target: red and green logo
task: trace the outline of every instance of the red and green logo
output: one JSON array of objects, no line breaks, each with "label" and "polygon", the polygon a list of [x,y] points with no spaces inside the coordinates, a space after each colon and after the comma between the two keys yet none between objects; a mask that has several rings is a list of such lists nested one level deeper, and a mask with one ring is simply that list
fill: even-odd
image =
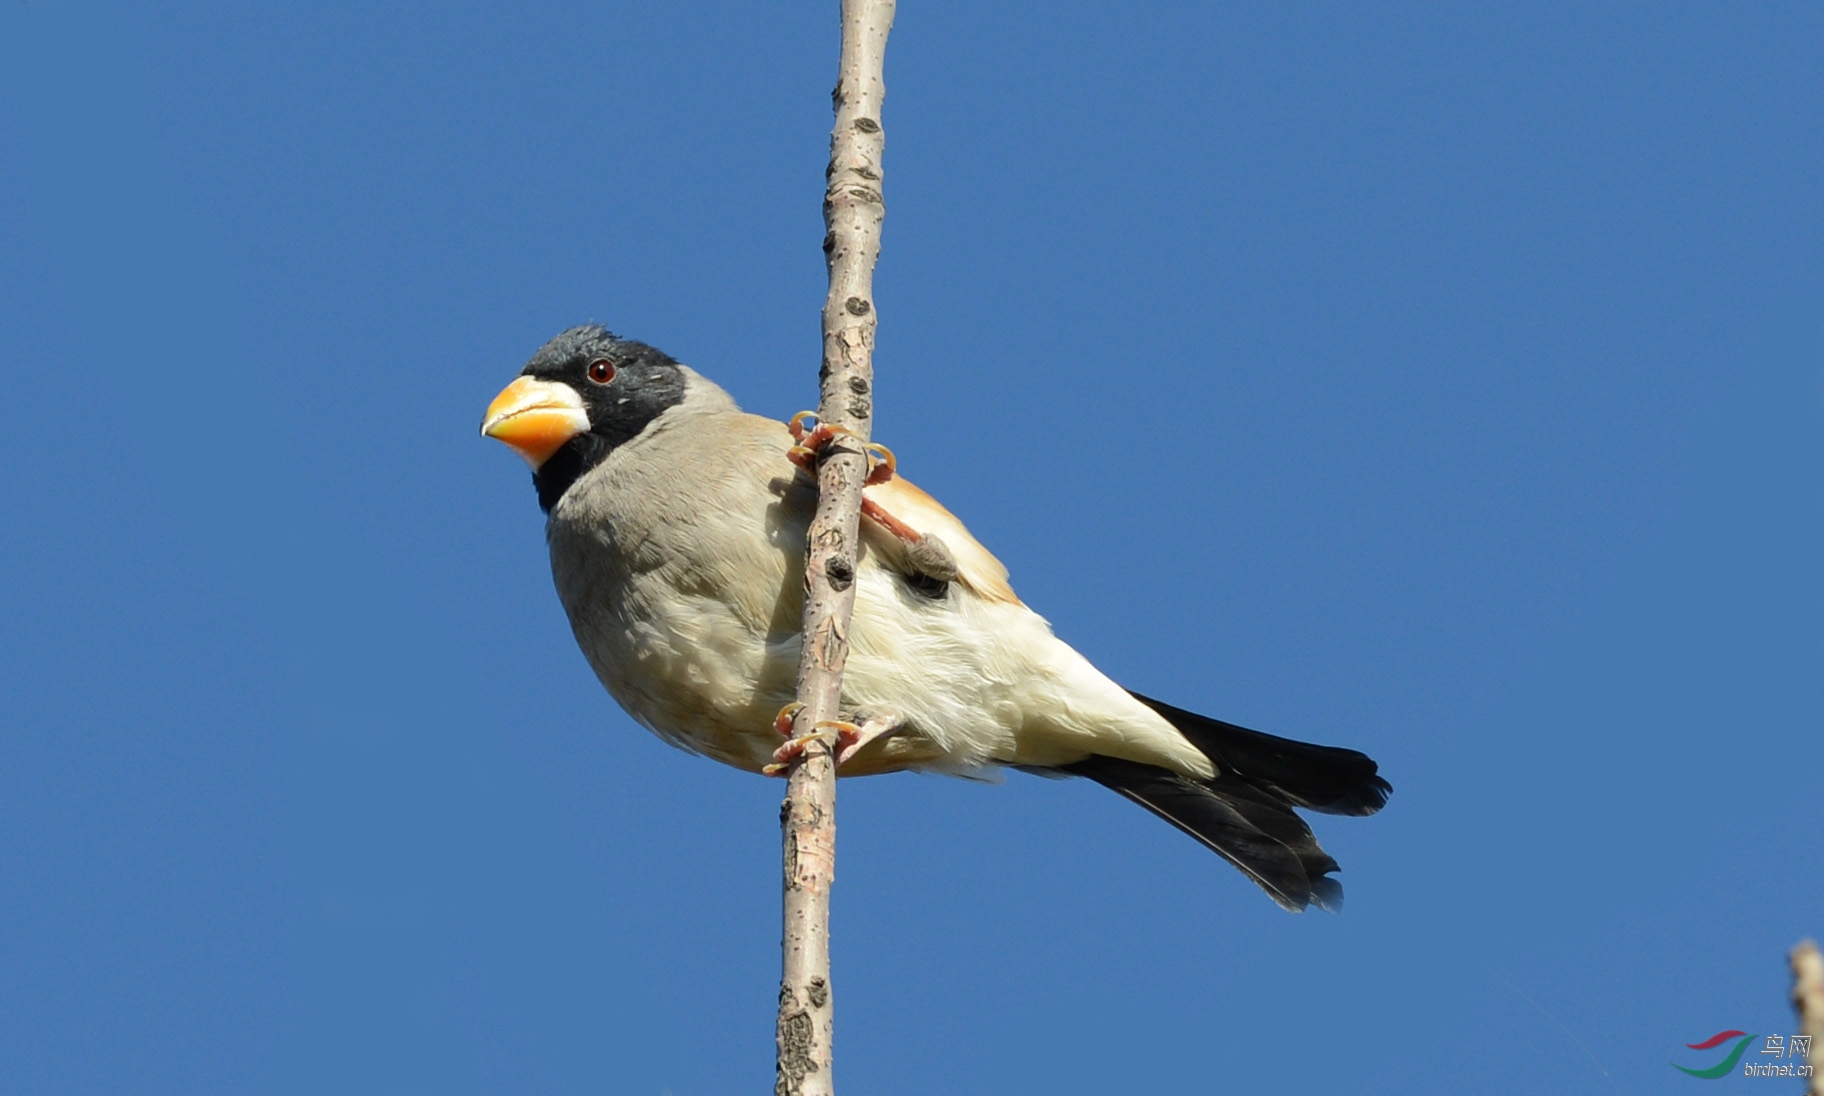
[{"label": "red and green logo", "polygon": [[1736,1040],[1733,1048],[1718,1064],[1702,1069],[1693,1069],[1671,1063],[1677,1069],[1693,1077],[1704,1079],[1717,1079],[1731,1072],[1741,1059],[1748,1044],[1757,1037],[1739,1030],[1725,1030],[1700,1043],[1686,1044],[1690,1050],[1711,1050],[1731,1040]]}]

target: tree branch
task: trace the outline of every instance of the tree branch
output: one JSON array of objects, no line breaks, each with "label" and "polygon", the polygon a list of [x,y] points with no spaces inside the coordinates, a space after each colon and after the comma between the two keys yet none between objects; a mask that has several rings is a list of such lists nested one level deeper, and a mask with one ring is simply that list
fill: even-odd
[{"label": "tree branch", "polygon": [[[794,735],[807,735],[817,723],[839,718],[842,671],[849,648],[847,636],[854,599],[862,488],[868,461],[859,445],[869,439],[873,412],[872,354],[876,324],[871,285],[883,215],[881,117],[884,48],[894,13],[894,0],[841,0],[842,43],[824,210],[830,287],[823,313],[820,421],[851,431],[831,444],[819,468],[819,501],[808,533],[802,642]],[[784,876],[782,972],[778,1015],[776,1096],[832,1096],[832,1025],[829,951],[830,888],[834,878],[835,764],[828,743],[812,743],[791,769],[781,814]]]}]

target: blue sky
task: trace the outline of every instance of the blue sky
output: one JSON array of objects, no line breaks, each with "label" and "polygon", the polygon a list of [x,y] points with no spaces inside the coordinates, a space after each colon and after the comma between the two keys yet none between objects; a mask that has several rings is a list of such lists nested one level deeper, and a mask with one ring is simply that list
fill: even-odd
[{"label": "blue sky", "polygon": [[[1010,565],[1020,594],[1114,678],[1140,691],[1268,731],[1368,750],[1397,789],[1380,817],[1316,820],[1350,897],[1343,914],[1288,916],[1208,852],[1096,786],[1013,777],[995,786],[904,775],[843,783],[835,934],[839,1083],[867,1093],[1261,1092],[1318,1085],[1365,1093],[1640,1093],[1779,1083],[1677,1075],[1715,1031],[1788,1032],[1783,951],[1824,926],[1824,838],[1817,793],[1824,706],[1824,374],[1820,358],[1821,16],[1815,6],[972,4],[907,0],[890,43],[877,437]],[[776,417],[813,403],[834,5],[110,6],[39,0],[0,13],[0,508],[0,1090],[22,1093],[733,1093],[770,1085],[778,923],[777,786],[668,749],[617,712],[575,651],[548,579],[539,511],[518,460],[474,434],[484,404],[551,333],[590,319],[662,346]]]}]

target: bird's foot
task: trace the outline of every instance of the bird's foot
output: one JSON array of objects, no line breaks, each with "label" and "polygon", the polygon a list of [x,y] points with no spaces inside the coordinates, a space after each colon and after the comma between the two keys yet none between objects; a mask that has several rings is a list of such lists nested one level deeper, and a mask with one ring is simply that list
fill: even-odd
[{"label": "bird's foot", "polygon": [[804,411],[794,416],[787,424],[796,444],[788,450],[787,456],[794,464],[815,474],[821,455],[830,443],[839,437],[854,437],[853,431],[842,426],[821,422],[814,412]]},{"label": "bird's foot", "polygon": [[854,726],[854,736],[841,735],[836,760],[838,766],[846,763],[856,754],[871,743],[896,733],[904,726],[904,718],[898,711],[891,709],[879,709],[863,713],[859,726]]},{"label": "bird's foot", "polygon": [[[815,412],[802,411],[786,423],[797,444],[788,450],[788,458],[799,467],[815,473],[824,449],[839,437],[855,438],[854,432],[846,427],[820,422]],[[887,447],[878,443],[869,442],[860,444],[869,461],[869,472],[865,484],[870,485],[885,482],[893,477],[897,460]]]},{"label": "bird's foot", "polygon": [[762,774],[770,776],[783,776],[787,774],[793,763],[802,757],[810,744],[821,742],[834,754],[838,755],[845,738],[850,739],[859,734],[860,729],[854,725],[843,721],[831,721],[816,722],[807,733],[787,739],[773,754],[774,762],[762,767]]},{"label": "bird's foot", "polygon": [[[790,738],[774,752],[774,762],[762,768],[762,773],[771,776],[784,776],[812,742],[822,742],[833,752],[836,766],[844,764],[865,746],[900,729],[904,720],[896,713],[866,716],[860,725],[842,720],[818,721],[806,734]],[[788,705],[775,720],[775,728],[784,725],[783,733],[789,733],[792,720],[803,705]]]}]

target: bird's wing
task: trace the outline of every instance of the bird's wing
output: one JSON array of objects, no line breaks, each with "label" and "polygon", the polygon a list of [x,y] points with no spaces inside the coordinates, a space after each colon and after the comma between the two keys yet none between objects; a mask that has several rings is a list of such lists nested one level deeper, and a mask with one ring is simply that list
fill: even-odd
[{"label": "bird's wing", "polygon": [[935,537],[946,548],[955,568],[955,579],[976,595],[988,601],[1019,604],[1019,600],[1009,584],[1007,568],[971,535],[961,521],[925,492],[897,474],[889,480],[864,488],[864,500],[872,505],[864,510],[864,532],[873,534],[868,542],[883,554],[890,564],[901,570],[928,571],[919,565],[916,545],[909,543],[904,533],[908,530],[922,537]]}]

